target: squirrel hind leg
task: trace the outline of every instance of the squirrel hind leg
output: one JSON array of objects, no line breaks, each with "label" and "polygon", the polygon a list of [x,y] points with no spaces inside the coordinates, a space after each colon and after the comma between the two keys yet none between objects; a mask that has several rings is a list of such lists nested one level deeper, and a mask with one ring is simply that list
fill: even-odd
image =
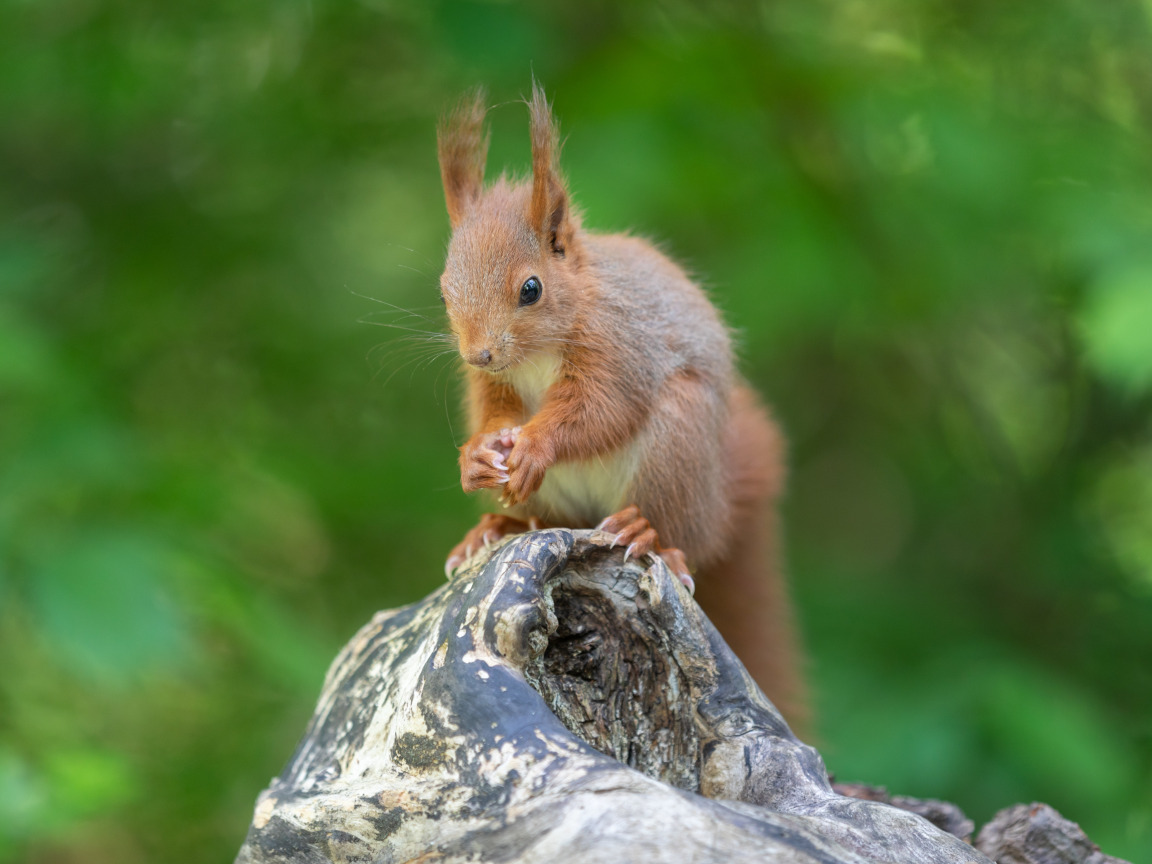
[{"label": "squirrel hind leg", "polygon": [[483,515],[477,525],[468,531],[460,542],[452,549],[447,558],[444,571],[448,576],[475,552],[484,547],[497,542],[507,536],[546,527],[539,519],[532,517],[527,521],[502,514],[487,513]]},{"label": "squirrel hind leg", "polygon": [[612,546],[625,546],[624,559],[638,558],[648,554],[658,554],[669,568],[692,593],[696,588],[689,570],[685,554],[678,548],[661,546],[658,533],[648,520],[642,515],[638,506],[632,505],[608,517],[598,525],[597,529],[614,535]]},{"label": "squirrel hind leg", "polygon": [[625,547],[624,559],[642,557],[658,549],[658,534],[649,521],[641,513],[637,506],[631,505],[605,519],[597,526],[598,530],[614,535],[612,545]]}]

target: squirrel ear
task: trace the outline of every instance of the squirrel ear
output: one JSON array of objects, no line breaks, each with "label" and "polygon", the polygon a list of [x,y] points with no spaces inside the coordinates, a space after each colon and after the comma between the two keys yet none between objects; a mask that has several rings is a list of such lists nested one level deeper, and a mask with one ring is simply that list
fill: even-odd
[{"label": "squirrel ear", "polygon": [[568,195],[556,168],[558,157],[558,130],[544,91],[534,79],[529,105],[532,150],[533,184],[529,215],[530,223],[545,242],[549,243],[553,251],[561,255],[565,252],[569,223]]},{"label": "squirrel ear", "polygon": [[485,109],[485,92],[480,86],[464,96],[453,110],[442,117],[438,127],[438,155],[447,208],[451,226],[455,229],[463,219],[468,208],[480,198],[483,185],[484,168],[490,136],[484,128]]}]

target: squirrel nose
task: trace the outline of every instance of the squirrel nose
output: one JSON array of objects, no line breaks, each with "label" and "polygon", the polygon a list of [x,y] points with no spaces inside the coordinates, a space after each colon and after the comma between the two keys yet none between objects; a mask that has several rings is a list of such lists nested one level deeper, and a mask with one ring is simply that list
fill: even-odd
[{"label": "squirrel nose", "polygon": [[473,354],[468,360],[469,364],[479,367],[484,367],[490,364],[492,357],[490,350],[484,349]]}]

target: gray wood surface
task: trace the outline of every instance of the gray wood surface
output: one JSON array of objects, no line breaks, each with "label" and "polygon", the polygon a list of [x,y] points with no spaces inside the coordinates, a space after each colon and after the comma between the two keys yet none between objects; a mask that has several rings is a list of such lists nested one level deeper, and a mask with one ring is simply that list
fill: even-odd
[{"label": "gray wood surface", "polygon": [[828,864],[983,864],[989,860],[971,846],[907,810],[835,792],[818,751],[798,741],[678,581],[658,560],[624,562],[621,550],[608,548],[606,534],[547,529],[523,535],[476,556],[443,587],[418,604],[377,614],[348,644],[329,670],[314,718],[286,768],[260,796],[238,862],[651,862],[763,861]]},{"label": "gray wood surface", "polygon": [[1034,803],[1017,805],[999,812],[981,831],[976,841],[978,848],[1001,864],[1127,864],[1119,859],[1105,855],[1084,833],[1077,824],[1065,818],[1047,804]]}]

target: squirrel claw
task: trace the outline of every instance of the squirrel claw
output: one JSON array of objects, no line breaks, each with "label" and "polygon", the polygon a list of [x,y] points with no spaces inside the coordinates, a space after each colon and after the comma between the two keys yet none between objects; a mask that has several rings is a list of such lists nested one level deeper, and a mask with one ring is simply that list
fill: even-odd
[{"label": "squirrel claw", "polygon": [[689,573],[688,564],[683,552],[679,549],[672,547],[659,550],[659,555],[671,572],[676,575],[680,582],[688,589],[689,593],[694,595],[695,589],[695,583],[693,578]]},{"label": "squirrel claw", "polygon": [[626,550],[624,558],[625,563],[631,557],[637,560],[649,555],[653,562],[658,558],[660,558],[660,554],[656,548],[644,548],[646,545],[642,539],[629,544]]}]

